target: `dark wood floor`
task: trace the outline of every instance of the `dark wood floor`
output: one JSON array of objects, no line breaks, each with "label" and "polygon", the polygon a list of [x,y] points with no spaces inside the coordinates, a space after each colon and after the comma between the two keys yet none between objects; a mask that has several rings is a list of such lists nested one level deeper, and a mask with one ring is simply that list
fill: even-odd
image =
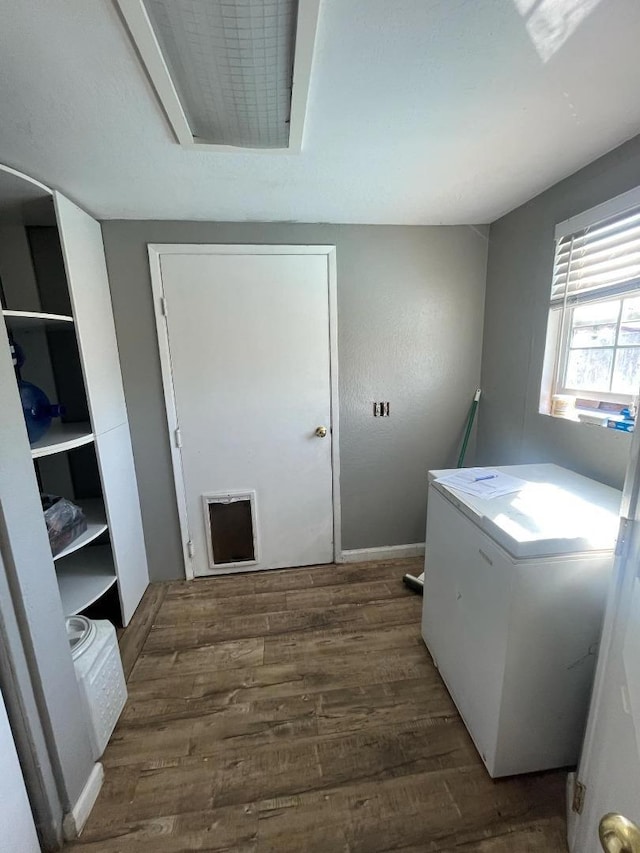
[{"label": "dark wood floor", "polygon": [[446,851],[512,853],[564,851],[564,773],[553,773],[494,782],[489,778],[420,638],[421,599],[401,586],[401,575],[409,568],[419,573],[419,565],[399,561],[291,570],[152,586],[122,642],[124,663],[130,671],[128,704],[103,758],[106,774],[104,787],[79,843],[67,847],[72,853],[214,851],[241,853],[362,853]]}]

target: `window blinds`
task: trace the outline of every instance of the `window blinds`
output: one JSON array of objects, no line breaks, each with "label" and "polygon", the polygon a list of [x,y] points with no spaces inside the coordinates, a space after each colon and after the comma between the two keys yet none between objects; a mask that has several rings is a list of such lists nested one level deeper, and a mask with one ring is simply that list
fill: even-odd
[{"label": "window blinds", "polygon": [[551,293],[551,306],[573,305],[614,296],[640,288],[640,206],[589,226],[560,238],[557,243]]}]

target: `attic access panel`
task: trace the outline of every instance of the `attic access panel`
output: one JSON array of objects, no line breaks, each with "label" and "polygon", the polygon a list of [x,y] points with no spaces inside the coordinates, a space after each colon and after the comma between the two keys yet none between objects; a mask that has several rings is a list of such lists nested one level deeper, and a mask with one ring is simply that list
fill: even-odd
[{"label": "attic access panel", "polygon": [[180,143],[184,145],[232,150],[247,149],[290,152],[300,150],[320,0],[117,0],[135,44]]}]

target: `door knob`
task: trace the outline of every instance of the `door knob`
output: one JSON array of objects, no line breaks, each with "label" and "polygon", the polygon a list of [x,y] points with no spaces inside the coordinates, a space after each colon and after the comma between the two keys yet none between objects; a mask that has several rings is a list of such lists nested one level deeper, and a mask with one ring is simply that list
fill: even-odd
[{"label": "door knob", "polygon": [[601,820],[599,826],[599,837],[603,850],[607,853],[640,853],[640,827],[620,814],[608,813]]},{"label": "door knob", "polygon": [[327,435],[327,428],[324,426],[320,426],[316,428],[315,433],[316,437],[323,438]]}]

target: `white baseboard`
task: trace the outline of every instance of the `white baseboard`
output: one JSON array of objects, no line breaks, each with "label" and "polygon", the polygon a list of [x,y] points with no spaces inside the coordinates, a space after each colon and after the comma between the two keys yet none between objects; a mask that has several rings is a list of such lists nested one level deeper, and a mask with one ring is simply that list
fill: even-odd
[{"label": "white baseboard", "polygon": [[566,809],[567,831],[567,842],[569,850],[574,850],[574,844],[577,826],[577,814],[572,810],[573,803],[574,791],[576,780],[576,772],[568,772],[566,784]]},{"label": "white baseboard", "polygon": [[348,550],[342,551],[336,562],[342,563],[363,562],[370,561],[416,557],[424,555],[425,551],[425,543],[415,543],[411,544]]},{"label": "white baseboard", "polygon": [[102,786],[104,778],[104,769],[102,764],[98,762],[94,766],[82,791],[71,811],[64,816],[63,823],[63,834],[67,841],[75,840],[81,833],[95,803]]}]

